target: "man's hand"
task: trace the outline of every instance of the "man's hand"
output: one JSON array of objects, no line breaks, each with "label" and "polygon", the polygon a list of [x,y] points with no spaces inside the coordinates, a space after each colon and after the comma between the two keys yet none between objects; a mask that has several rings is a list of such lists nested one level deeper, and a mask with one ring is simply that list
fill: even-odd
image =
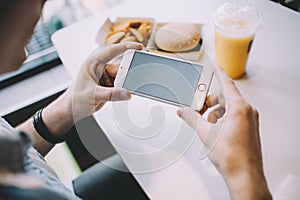
[{"label": "man's hand", "polygon": [[259,118],[258,113],[241,95],[233,82],[223,70],[222,68],[217,67],[216,75],[224,89],[225,106],[223,100],[218,96],[210,96],[206,99],[205,108],[199,113],[203,114],[209,108],[215,106],[208,116],[208,122],[197,112],[187,108],[178,110],[177,114],[180,117],[196,130],[201,140],[205,142],[204,139],[210,128],[217,120],[225,114],[225,121],[222,127],[220,139],[209,154],[209,158],[223,176],[229,188],[232,199],[272,199],[271,195],[269,191],[263,170],[261,147],[259,132]]},{"label": "man's hand", "polygon": [[90,115],[94,112],[98,110],[108,101],[114,101],[127,100],[131,98],[131,93],[124,89],[116,89],[112,87],[116,75],[118,70],[118,65],[112,64],[108,64],[112,59],[124,52],[128,49],[142,49],[142,45],[137,43],[124,43],[120,44],[112,45],[104,49],[97,49],[91,54],[87,60],[79,73],[77,78],[72,85],[72,94],[73,99],[72,104],[72,108],[75,122],[85,117]]},{"label": "man's hand", "polygon": [[[52,135],[54,137],[64,137],[70,129],[77,121],[90,115],[94,112],[98,110],[104,105],[106,101],[112,101],[127,100],[131,98],[131,93],[124,89],[117,89],[113,88],[114,77],[115,77],[118,70],[118,65],[108,64],[112,59],[129,49],[142,49],[142,45],[138,43],[123,43],[109,46],[104,49],[101,47],[97,48],[88,58],[80,70],[76,79],[74,79],[71,85],[60,97],[43,109],[42,116],[43,121],[46,127]],[[43,155],[46,155],[54,145],[46,141],[38,134],[33,126],[31,118],[17,127],[17,129],[26,132],[34,138],[33,146]]]}]

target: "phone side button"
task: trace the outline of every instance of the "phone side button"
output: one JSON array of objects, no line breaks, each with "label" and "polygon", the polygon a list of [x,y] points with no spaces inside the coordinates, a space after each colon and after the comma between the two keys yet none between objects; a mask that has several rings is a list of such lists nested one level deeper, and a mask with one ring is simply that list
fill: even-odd
[{"label": "phone side button", "polygon": [[198,85],[198,89],[200,92],[204,92],[206,89],[206,85],[202,83]]}]

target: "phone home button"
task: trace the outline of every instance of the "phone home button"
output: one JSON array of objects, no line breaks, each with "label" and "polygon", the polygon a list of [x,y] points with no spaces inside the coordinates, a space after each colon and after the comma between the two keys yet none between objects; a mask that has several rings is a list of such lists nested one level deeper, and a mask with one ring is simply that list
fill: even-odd
[{"label": "phone home button", "polygon": [[204,92],[206,89],[206,85],[202,83],[198,85],[198,90],[202,92]]}]

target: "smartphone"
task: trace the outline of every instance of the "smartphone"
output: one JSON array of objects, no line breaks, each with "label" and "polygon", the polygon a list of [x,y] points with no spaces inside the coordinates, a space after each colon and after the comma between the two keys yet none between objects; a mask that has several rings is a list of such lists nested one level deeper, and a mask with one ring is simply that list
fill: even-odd
[{"label": "smartphone", "polygon": [[115,81],[115,88],[124,88],[130,91],[134,94],[156,100],[178,106],[188,106],[195,110],[201,110],[205,101],[206,97],[211,81],[213,74],[211,69],[199,63],[196,63],[163,55],[143,51],[133,50],[127,50],[124,54]]}]

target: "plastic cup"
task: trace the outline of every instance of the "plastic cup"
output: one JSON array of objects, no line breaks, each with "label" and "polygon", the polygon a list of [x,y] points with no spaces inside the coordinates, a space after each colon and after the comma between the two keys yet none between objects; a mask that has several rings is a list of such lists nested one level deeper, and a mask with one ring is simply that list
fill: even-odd
[{"label": "plastic cup", "polygon": [[217,64],[221,65],[223,68],[232,79],[237,79],[243,76],[246,72],[246,67],[249,55],[256,31],[259,26],[261,22],[261,17],[258,11],[251,5],[245,2],[241,1],[231,1],[220,6],[214,13],[212,19],[213,26],[215,31],[215,38],[216,60]]}]

